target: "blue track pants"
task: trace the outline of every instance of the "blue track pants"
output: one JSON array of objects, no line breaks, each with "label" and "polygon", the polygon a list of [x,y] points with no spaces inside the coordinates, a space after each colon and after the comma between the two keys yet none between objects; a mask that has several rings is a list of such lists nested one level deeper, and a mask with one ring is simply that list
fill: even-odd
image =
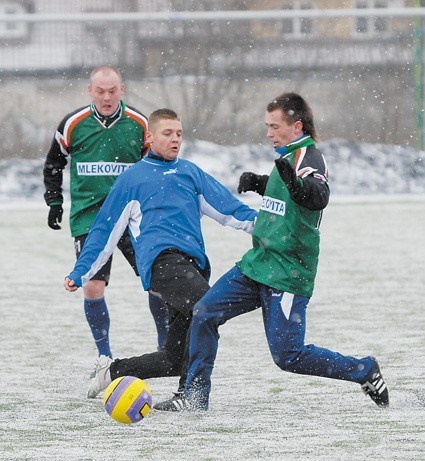
[{"label": "blue track pants", "polygon": [[274,361],[283,371],[350,381],[363,384],[374,366],[371,356],[359,359],[311,345],[304,345],[306,322],[306,309],[310,298],[280,291],[256,282],[242,274],[236,266],[222,276],[194,307],[191,331],[189,367],[185,388],[186,396],[194,399],[199,406],[207,409],[211,385],[211,376],[217,352],[219,336],[218,327],[232,318],[261,307],[267,340]]}]

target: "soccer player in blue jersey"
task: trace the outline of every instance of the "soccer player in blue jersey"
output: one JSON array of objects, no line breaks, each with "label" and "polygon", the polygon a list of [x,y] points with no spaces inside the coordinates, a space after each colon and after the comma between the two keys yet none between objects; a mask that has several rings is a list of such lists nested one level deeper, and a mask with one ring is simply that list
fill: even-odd
[{"label": "soccer player in blue jersey", "polygon": [[89,386],[88,397],[93,399],[115,378],[127,375],[135,376],[141,379],[181,375],[180,384],[185,383],[187,350],[193,306],[209,290],[210,265],[206,254],[201,228],[201,216],[206,215],[223,224],[251,233],[258,213],[240,201],[215,179],[191,162],[178,157],[182,141],[183,131],[181,122],[177,114],[169,109],[161,109],[152,113],[149,119],[148,141],[151,147],[148,155],[120,175],[111,190],[96,218],[73,270],[65,279],[65,288],[71,292],[85,285],[106,261],[127,227],[135,250],[137,267],[140,274],[143,287],[159,295],[167,305],[169,312],[169,329],[164,350],[129,358],[113,360],[106,356],[100,356],[96,364],[96,373]]}]

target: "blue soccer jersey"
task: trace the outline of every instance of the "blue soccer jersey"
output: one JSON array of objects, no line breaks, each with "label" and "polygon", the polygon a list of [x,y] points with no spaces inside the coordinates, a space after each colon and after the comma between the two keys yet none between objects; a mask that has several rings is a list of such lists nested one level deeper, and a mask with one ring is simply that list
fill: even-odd
[{"label": "blue soccer jersey", "polygon": [[80,256],[73,270],[68,277],[73,280],[77,286],[84,286],[90,279],[106,262],[113,251],[127,226],[135,249],[137,265],[143,286],[147,290],[150,286],[152,264],[160,253],[167,249],[174,248],[193,257],[202,270],[208,262],[201,227],[201,216],[206,215],[223,224],[251,233],[257,216],[257,212],[241,202],[219,182],[190,161],[178,158],[168,162],[148,156],[135,164],[119,176],[95,219]]}]

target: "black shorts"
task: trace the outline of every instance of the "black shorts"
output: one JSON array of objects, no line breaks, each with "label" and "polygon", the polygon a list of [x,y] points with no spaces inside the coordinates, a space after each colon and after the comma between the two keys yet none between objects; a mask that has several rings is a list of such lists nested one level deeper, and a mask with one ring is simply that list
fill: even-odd
[{"label": "black shorts", "polygon": [[[135,253],[127,229],[123,234],[117,245],[120,250],[135,272],[136,276],[140,276],[139,275],[136,264]],[[112,262],[112,255],[105,264],[90,280],[101,280],[106,282],[107,286],[109,282]],[[74,238],[74,244],[77,260],[81,252],[88,234],[83,234],[85,235],[78,236]]]},{"label": "black shorts", "polygon": [[169,311],[169,328],[164,350],[124,359],[116,360],[111,364],[110,370],[112,379],[122,376],[129,375],[144,379],[169,376],[181,376],[179,383],[179,390],[183,388],[187,376],[188,353],[190,338],[190,329],[193,307],[209,289],[210,268],[208,263],[206,269],[200,269],[192,257],[175,249],[170,249],[161,252],[153,263],[152,270],[151,289],[160,294]]}]

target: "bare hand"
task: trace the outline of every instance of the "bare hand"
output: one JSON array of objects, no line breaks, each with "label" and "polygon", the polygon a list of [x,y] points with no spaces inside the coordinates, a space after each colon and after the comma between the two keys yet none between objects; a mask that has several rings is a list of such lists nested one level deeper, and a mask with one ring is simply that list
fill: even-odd
[{"label": "bare hand", "polygon": [[79,287],[75,285],[75,281],[67,277],[65,279],[64,286],[67,291],[73,292],[77,291]]}]

